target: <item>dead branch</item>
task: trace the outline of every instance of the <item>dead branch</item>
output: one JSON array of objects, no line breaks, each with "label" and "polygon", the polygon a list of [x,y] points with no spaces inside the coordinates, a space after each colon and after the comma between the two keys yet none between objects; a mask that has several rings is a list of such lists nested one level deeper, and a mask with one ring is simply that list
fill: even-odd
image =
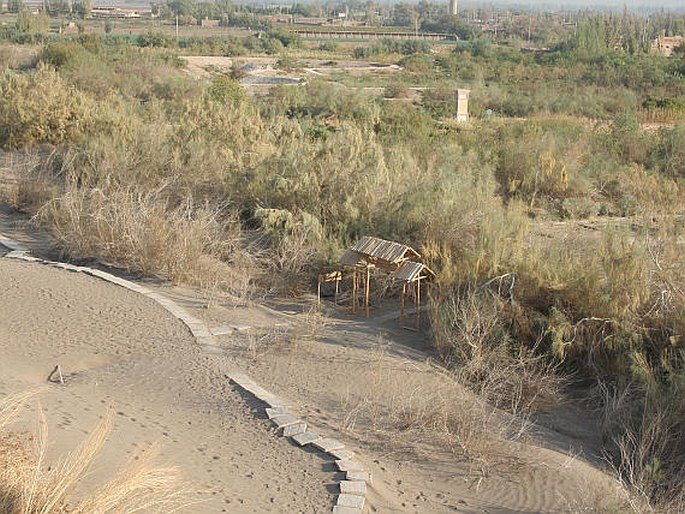
[{"label": "dead branch", "polygon": [[508,291],[509,302],[513,304],[513,290],[515,285],[516,279],[516,272],[510,272],[505,274],[491,278],[477,288],[476,292],[480,292],[487,288],[492,284],[497,281],[499,281],[497,294],[502,297],[502,290],[504,283],[505,279],[509,278],[511,279],[509,284]]},{"label": "dead branch", "polygon": [[601,322],[605,324],[613,323],[615,321],[610,318],[589,317],[585,317],[580,320],[574,324],[573,329],[573,337],[570,341],[566,341],[562,343],[565,347],[566,346],[573,344],[577,338],[577,334],[578,330],[582,324],[589,322]]},{"label": "dead branch", "polygon": [[65,382],[62,374],[60,365],[58,363],[48,376],[47,379],[48,382],[57,382],[57,380],[53,380],[53,376],[57,373],[58,377],[58,380],[60,384],[64,384]]}]

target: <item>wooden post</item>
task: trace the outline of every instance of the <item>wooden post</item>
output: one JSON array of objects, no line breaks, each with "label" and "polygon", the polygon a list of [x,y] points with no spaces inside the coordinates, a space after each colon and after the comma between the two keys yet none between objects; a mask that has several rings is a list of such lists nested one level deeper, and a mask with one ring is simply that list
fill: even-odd
[{"label": "wooden post", "polygon": [[320,310],[321,298],[321,278],[320,274],[318,279],[317,296],[317,308],[319,308]]},{"label": "wooden post", "polygon": [[340,282],[342,279],[342,271],[341,274],[336,280],[335,283],[335,298],[334,296],[335,305],[339,304],[338,303],[339,286]]},{"label": "wooden post", "polygon": [[406,285],[406,281],[402,283],[401,305],[400,326],[404,327],[405,304]]},{"label": "wooden post", "polygon": [[367,264],[366,270],[365,293],[365,304],[366,316],[368,319],[369,315],[369,304],[370,282],[370,268]]},{"label": "wooden post", "polygon": [[356,312],[357,298],[357,267],[353,268],[353,284],[352,305],[352,312],[354,313]]},{"label": "wooden post", "polygon": [[419,330],[420,328],[420,313],[421,291],[421,281],[420,276],[418,276],[416,282],[417,282],[416,301],[416,329]]}]

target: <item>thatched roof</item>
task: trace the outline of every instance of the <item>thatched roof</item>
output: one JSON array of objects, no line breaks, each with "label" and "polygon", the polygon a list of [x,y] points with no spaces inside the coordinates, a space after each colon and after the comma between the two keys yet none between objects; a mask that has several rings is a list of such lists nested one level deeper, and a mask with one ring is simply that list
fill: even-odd
[{"label": "thatched roof", "polygon": [[416,261],[421,255],[412,248],[403,244],[365,235],[351,248],[346,251],[339,260],[342,265],[352,267],[376,267],[391,273],[393,278],[403,281],[412,282],[420,278],[427,278],[435,275],[433,271],[423,264]]},{"label": "thatched roof", "polygon": [[420,278],[424,278],[431,277],[435,275],[432,270],[422,263],[408,261],[404,261],[392,275],[394,279],[407,282],[412,282]]},{"label": "thatched roof", "polygon": [[365,236],[353,246],[351,250],[363,256],[368,257],[374,260],[384,261],[388,263],[396,264],[410,257],[420,258],[420,254],[410,247],[402,244],[370,236]]}]

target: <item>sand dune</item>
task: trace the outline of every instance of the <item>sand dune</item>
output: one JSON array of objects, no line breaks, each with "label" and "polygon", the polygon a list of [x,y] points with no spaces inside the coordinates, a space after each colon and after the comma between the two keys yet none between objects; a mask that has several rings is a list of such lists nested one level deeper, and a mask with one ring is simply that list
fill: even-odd
[{"label": "sand dune", "polygon": [[[563,433],[534,426],[521,437],[512,437],[515,422],[503,413],[495,412],[457,384],[438,365],[423,334],[399,330],[392,307],[367,319],[328,305],[325,315],[312,310],[313,300],[236,307],[232,299],[219,299],[210,305],[194,291],[154,281],[144,285],[173,300],[212,329],[219,345],[210,351],[197,345],[187,328],[151,299],[91,276],[42,265],[0,258],[0,395],[43,385],[56,363],[62,367],[67,384],[51,384],[40,400],[49,422],[52,456],[75,446],[109,407],[115,412],[113,432],[91,480],[104,479],[132,453],[159,441],[164,464],[177,464],[198,490],[204,503],[189,508],[188,512],[330,512],[343,474],[335,471],[332,459],[313,449],[302,449],[275,434],[265,417],[262,403],[227,382],[225,371],[239,369],[290,403],[294,412],[320,433],[342,440],[374,476],[367,497],[366,512],[455,512],[473,513],[594,512],[623,506],[625,492],[596,465],[591,419],[562,406],[548,415],[563,421]],[[38,252],[45,251],[46,239],[26,234],[21,241]],[[13,219],[13,235],[33,230]],[[27,412],[22,427],[30,427],[34,418]],[[0,229],[7,224],[7,210],[0,217]]]},{"label": "sand dune", "polygon": [[[324,512],[332,506],[332,474],[326,470],[327,463],[318,455],[302,451],[274,435],[264,416],[229,385],[222,372],[222,357],[204,355],[183,325],[149,299],[94,278],[40,265],[0,259],[0,395],[43,385],[50,371],[59,363],[65,375],[66,385],[54,384],[40,399],[50,426],[51,450],[55,455],[75,446],[108,408],[115,410],[113,430],[92,480],[104,479],[135,450],[159,441],[165,463],[178,465],[201,493],[204,502],[190,510],[200,512]],[[35,417],[25,416],[25,426],[29,429]]]}]

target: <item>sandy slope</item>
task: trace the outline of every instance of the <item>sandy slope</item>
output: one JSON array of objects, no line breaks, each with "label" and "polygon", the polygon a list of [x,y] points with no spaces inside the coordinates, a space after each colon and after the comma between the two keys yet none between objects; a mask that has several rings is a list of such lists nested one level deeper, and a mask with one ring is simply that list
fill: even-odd
[{"label": "sandy slope", "polygon": [[[551,408],[545,417],[557,431],[534,427],[522,437],[512,437],[519,427],[501,413],[491,411],[441,371],[423,334],[398,329],[394,306],[367,319],[328,305],[324,316],[312,312],[313,301],[239,307],[229,298],[208,304],[196,291],[146,282],[216,330],[222,351],[206,354],[197,347],[184,327],[150,300],[94,278],[38,265],[0,259],[0,394],[41,384],[57,362],[67,372],[67,386],[53,385],[42,400],[50,422],[54,452],[75,444],[109,405],[116,411],[114,429],[98,474],[105,475],[130,453],[154,441],[162,441],[165,461],[180,465],[204,492],[207,502],[191,512],[329,512],[341,474],[318,452],[299,449],[274,435],[252,399],[240,394],[222,378],[226,369],[242,369],[264,386],[290,402],[292,409],[318,432],[342,440],[374,475],[367,503],[369,512],[456,512],[473,513],[596,512],[622,505],[623,491],[596,466],[597,430],[586,413],[563,405]],[[9,227],[37,252],[45,251],[46,240],[31,241],[32,230],[7,210],[0,212],[0,231]]]},{"label": "sandy slope", "polygon": [[[307,310],[311,305],[280,305],[275,310],[264,306],[195,308],[194,315],[205,318],[209,326],[232,324],[242,330],[222,337],[224,351],[254,378],[283,397],[293,400],[294,409],[319,430],[332,433],[361,455],[365,465],[373,473],[374,483],[367,500],[372,512],[488,512],[492,513],[535,512],[592,512],[621,505],[623,495],[616,482],[590,464],[592,438],[584,432],[594,428],[589,417],[575,418],[571,408],[551,409],[547,416],[564,418],[564,430],[572,432],[572,438],[533,427],[515,441],[504,437],[518,427],[504,416],[492,413],[441,371],[431,360],[432,351],[422,335],[399,329],[392,305],[386,315],[378,313],[369,320],[330,308],[328,317],[320,317]],[[193,310],[192,293],[177,289],[167,292]]]},{"label": "sandy slope", "polygon": [[75,445],[109,407],[115,411],[113,430],[93,478],[105,477],[132,452],[159,441],[164,462],[181,466],[186,476],[197,484],[205,502],[191,509],[196,512],[323,512],[332,505],[333,475],[326,468],[331,466],[316,454],[304,452],[273,435],[267,422],[224,379],[222,357],[206,355],[199,350],[185,327],[150,300],[89,276],[0,258],[0,395],[45,384],[48,373],[59,363],[66,375],[66,385],[54,385],[40,398],[50,426],[51,449],[55,454]]}]

